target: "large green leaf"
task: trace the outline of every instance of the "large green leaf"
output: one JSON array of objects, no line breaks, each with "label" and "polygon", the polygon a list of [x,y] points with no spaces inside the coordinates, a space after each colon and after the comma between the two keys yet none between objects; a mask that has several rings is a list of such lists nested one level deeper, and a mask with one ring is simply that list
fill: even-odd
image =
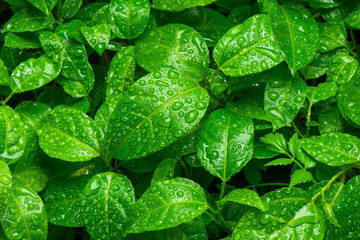
[{"label": "large green leaf", "polygon": [[56,107],[49,113],[49,117],[47,119],[47,123],[38,131],[39,137],[39,143],[42,149],[51,157],[57,158],[68,161],[87,161],[100,155],[100,149],[98,137],[98,128],[92,119],[81,112],[73,108],[61,105]]},{"label": "large green leaf", "polygon": [[220,70],[222,70],[226,75],[233,76],[241,76],[264,71],[271,68],[280,63],[283,59],[275,43],[268,16],[264,14],[260,14],[251,17],[243,23],[232,28],[221,38],[215,47],[214,52],[214,58]]},{"label": "large green leaf", "polygon": [[253,207],[248,210],[243,216],[234,230],[232,237],[233,240],[262,239],[272,240],[285,239],[322,240],[325,232],[325,220],[321,211],[311,200],[309,194],[302,189],[294,188],[283,188],[266,194],[261,198],[264,204],[266,211],[262,212],[258,209]]},{"label": "large green leaf", "polygon": [[47,235],[48,227],[47,216],[44,205],[40,197],[34,192],[30,189],[26,188],[20,188],[16,187],[11,190],[11,196],[8,203],[3,215],[1,219],[1,224],[4,229],[5,233],[9,239],[30,239],[47,240]]},{"label": "large green leaf", "polygon": [[48,16],[38,10],[34,8],[25,8],[16,12],[10,19],[10,20],[5,23],[3,30],[3,32],[33,32],[44,29],[52,27],[55,22],[55,18],[54,20],[52,13]]},{"label": "large green leaf", "polygon": [[293,76],[296,71],[300,69],[312,61],[317,51],[319,43],[319,37],[318,28],[316,23],[309,10],[299,4],[293,3],[288,3],[281,6],[273,6],[268,12],[276,43],[281,51],[284,58],[288,64]]},{"label": "large green leaf", "polygon": [[57,0],[28,0],[31,4],[43,12],[47,15],[49,15],[56,4]]},{"label": "large green leaf", "polygon": [[169,16],[169,20],[174,23],[181,23],[189,26],[194,28],[195,30],[199,32],[206,42],[207,46],[211,47],[215,46],[218,41],[230,28],[234,26],[226,17],[218,12],[206,7],[198,7],[196,8],[191,8],[183,11],[179,13],[174,13]]},{"label": "large green leaf", "polygon": [[37,59],[31,58],[24,62],[18,65],[14,70],[9,80],[9,84],[13,92],[16,93],[23,92],[35,89],[45,85],[56,78],[59,74],[61,69],[61,63],[55,63],[49,58],[45,55],[43,55]]},{"label": "large green leaf", "polygon": [[326,22],[324,23],[318,23],[319,35],[320,39],[318,51],[321,52],[326,52],[342,46],[345,46],[346,44],[347,37],[347,33],[345,28],[343,24],[334,22]]},{"label": "large green leaf", "polygon": [[219,177],[222,181],[226,181],[243,168],[251,158],[253,150],[253,141],[254,131],[253,124],[250,118],[240,116],[231,112],[227,109],[220,109],[211,113],[204,126],[200,136],[198,148],[198,156],[203,167],[215,176]]},{"label": "large green leaf", "polygon": [[218,201],[217,200],[217,204],[221,209],[225,203],[228,202],[234,202],[245,205],[250,206],[252,206],[261,210],[261,211],[265,211],[264,205],[263,204],[260,198],[257,193],[251,190],[247,189],[235,189],[229,193],[222,199]]},{"label": "large green leaf", "polygon": [[110,172],[104,172],[106,173],[101,173],[94,176],[89,180],[84,189],[81,204],[82,213],[87,230],[93,239],[105,239],[109,240],[113,239],[116,240],[124,236],[125,236],[128,223],[128,217],[131,212],[131,207],[135,200],[134,191],[130,181],[123,175]]},{"label": "large green leaf", "polygon": [[150,11],[150,4],[148,0],[140,0],[136,1],[128,0],[111,0],[108,10],[109,12],[108,17],[108,21],[110,25],[112,31],[117,37],[125,39],[132,39],[140,35],[145,29],[147,25],[149,17]]},{"label": "large green leaf", "polygon": [[138,233],[148,231],[161,230],[176,226],[195,218],[204,212],[208,207],[203,189],[196,183],[190,180],[182,178],[175,178],[175,179],[158,182],[151,186],[141,197],[135,204],[132,213],[132,225],[129,233]]},{"label": "large green leaf", "polygon": [[187,8],[189,8],[199,6],[204,6],[210,4],[217,0],[184,0],[180,1],[176,0],[153,0],[152,3],[152,7],[156,9],[170,11],[181,11]]},{"label": "large green leaf", "polygon": [[5,161],[0,161],[0,212],[3,213],[6,207],[8,202],[8,198],[10,197],[10,193],[12,185],[12,178],[10,170],[8,166]]},{"label": "large green leaf", "polygon": [[112,115],[109,126],[109,134],[110,146],[107,154],[107,158],[114,157],[123,160],[128,160],[145,156],[153,152],[155,152],[167,146],[191,130],[200,121],[204,114],[208,105],[209,97],[207,91],[191,78],[179,75],[179,73],[172,70],[164,70],[162,71],[149,74],[135,82],[123,95]]},{"label": "large green leaf", "polygon": [[360,225],[358,224],[360,211],[360,205],[359,201],[360,195],[360,177],[356,176],[348,181],[337,197],[334,203],[333,207],[335,216],[340,226],[336,226],[332,224],[328,224],[327,239],[331,240],[344,239],[355,239],[359,236],[360,232]]},{"label": "large green leaf", "polygon": [[282,69],[282,72],[279,68],[279,71],[273,75],[273,78],[269,80],[265,89],[264,98],[264,109],[269,118],[273,124],[274,130],[278,129],[288,124],[293,121],[300,109],[302,105],[305,100],[307,93],[307,86],[299,74],[292,77],[290,73],[286,69]]},{"label": "large green leaf", "polygon": [[314,136],[310,138],[304,139],[301,140],[301,147],[316,160],[330,166],[339,166],[356,162],[360,161],[360,141],[357,137],[347,134],[338,132],[336,133],[330,133],[319,136]]},{"label": "large green leaf", "polygon": [[26,145],[26,132],[24,124],[21,120],[19,115],[11,108],[7,106],[0,106],[0,160],[7,162],[9,164],[16,162],[20,158],[24,152]]},{"label": "large green leaf", "polygon": [[147,71],[154,72],[164,68],[169,68],[178,69],[184,71],[189,71],[195,74],[200,79],[205,75],[210,62],[208,49],[204,40],[199,33],[190,27],[180,24],[169,24],[164,26],[159,27],[147,34],[139,40],[135,46],[135,52],[136,62]]},{"label": "large green leaf", "polygon": [[133,83],[134,79],[135,66],[136,64],[134,58],[134,47],[130,46],[119,51],[113,58],[110,64],[109,69],[107,73],[106,88],[106,102],[110,109],[114,109],[116,105],[121,98],[124,91]]}]

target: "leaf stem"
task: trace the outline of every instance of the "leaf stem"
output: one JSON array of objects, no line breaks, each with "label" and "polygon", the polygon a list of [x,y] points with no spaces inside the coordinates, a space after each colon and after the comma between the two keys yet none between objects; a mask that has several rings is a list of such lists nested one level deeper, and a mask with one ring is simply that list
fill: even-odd
[{"label": "leaf stem", "polygon": [[300,131],[294,122],[292,120],[291,124],[292,126],[301,138],[304,138],[304,136]]},{"label": "leaf stem", "polygon": [[13,92],[11,92],[7,97],[6,99],[2,101],[2,105],[6,105],[6,104],[11,98],[15,93]]},{"label": "leaf stem", "polygon": [[310,100],[309,102],[309,106],[307,114],[306,129],[306,137],[309,137],[310,135],[310,130],[311,114],[312,104],[313,104]]},{"label": "leaf stem", "polygon": [[226,181],[224,180],[222,180],[221,189],[220,193],[220,197],[219,200],[223,199],[225,193]]},{"label": "leaf stem", "polygon": [[352,29],[350,29],[350,33],[352,41],[356,46],[356,42]]}]

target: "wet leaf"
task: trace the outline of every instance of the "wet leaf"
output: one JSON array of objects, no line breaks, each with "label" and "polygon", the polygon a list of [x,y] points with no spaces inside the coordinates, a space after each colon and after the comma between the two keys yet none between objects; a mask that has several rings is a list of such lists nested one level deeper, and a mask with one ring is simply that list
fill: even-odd
[{"label": "wet leaf", "polygon": [[359,107],[360,100],[359,93],[359,87],[357,82],[355,83],[351,81],[350,82],[343,84],[338,95],[337,100],[338,109],[343,117],[351,122],[356,124],[360,126]]},{"label": "wet leaf", "polygon": [[12,178],[10,170],[8,166],[5,161],[0,161],[0,209],[1,213],[3,213],[6,207],[10,196],[10,192],[12,187]]},{"label": "wet leaf", "polygon": [[101,56],[105,50],[108,43],[109,43],[110,39],[111,32],[110,28],[108,24],[101,24],[94,26],[90,27],[86,26],[80,28],[81,32],[87,41],[94,50]]},{"label": "wet leaf", "polygon": [[310,103],[316,103],[320,101],[323,101],[331,97],[333,97],[336,95],[338,90],[337,85],[335,82],[324,82],[326,83],[321,83],[316,87],[311,87],[313,86],[308,87],[307,99],[308,98],[309,99]]},{"label": "wet leaf", "polygon": [[333,58],[331,62],[330,67],[327,72],[327,80],[337,82],[335,83],[342,84],[348,82],[349,82],[352,77],[355,73],[357,69],[358,63],[358,61],[352,57],[348,55],[339,54]]},{"label": "wet leaf", "polygon": [[57,0],[45,0],[47,1],[39,0],[28,0],[31,4],[43,12],[47,15],[49,15],[56,4]]},{"label": "wet leaf", "polygon": [[346,46],[347,33],[345,28],[343,24],[338,23],[334,22],[326,22],[324,23],[320,23],[318,24],[319,34],[320,39],[318,51],[321,52],[326,52],[342,46]]},{"label": "wet leaf", "polygon": [[181,11],[187,8],[189,8],[199,6],[204,6],[209,4],[215,1],[216,0],[195,0],[197,1],[189,0],[184,0],[180,1],[176,0],[153,0],[152,3],[152,7],[156,9],[170,11]]},{"label": "wet leaf", "polygon": [[265,211],[264,205],[263,204],[260,198],[257,193],[251,190],[247,189],[235,189],[229,193],[222,199],[218,201],[217,200],[217,204],[221,209],[225,202],[234,202],[245,205],[250,206],[252,206],[261,210],[261,211]]},{"label": "wet leaf", "polygon": [[24,33],[7,33],[5,36],[5,42],[4,46],[13,48],[26,49],[33,49],[40,48],[41,46],[38,37],[38,33],[26,32]]}]

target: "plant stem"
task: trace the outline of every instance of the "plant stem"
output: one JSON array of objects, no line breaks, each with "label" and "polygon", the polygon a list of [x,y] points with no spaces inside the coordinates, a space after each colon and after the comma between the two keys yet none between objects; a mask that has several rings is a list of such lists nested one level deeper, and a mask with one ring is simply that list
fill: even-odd
[{"label": "plant stem", "polygon": [[312,103],[313,102],[309,101],[309,106],[307,114],[306,129],[306,137],[309,137],[310,135],[310,129],[311,115]]},{"label": "plant stem", "polygon": [[301,138],[304,138],[304,136],[300,131],[294,122],[292,120],[291,124],[292,126]]},{"label": "plant stem", "polygon": [[221,186],[220,196],[219,200],[223,199],[225,191],[226,182],[227,181],[223,180]]},{"label": "plant stem", "polygon": [[6,99],[2,101],[2,105],[6,105],[6,104],[11,98],[15,93],[13,92],[12,91],[9,95],[9,97],[8,95]]},{"label": "plant stem", "polygon": [[350,29],[350,33],[352,41],[356,46],[356,42],[352,29]]}]

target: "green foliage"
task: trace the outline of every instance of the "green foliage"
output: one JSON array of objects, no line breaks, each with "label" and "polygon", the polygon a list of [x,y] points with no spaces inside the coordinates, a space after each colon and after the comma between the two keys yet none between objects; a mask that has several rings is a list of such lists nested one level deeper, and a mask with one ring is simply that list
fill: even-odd
[{"label": "green foliage", "polygon": [[360,232],[360,96],[359,46],[360,2],[348,0],[120,0],[100,1],[63,0],[6,0],[1,2],[0,49],[0,239],[17,240],[21,239],[166,240],[185,239],[189,240],[304,239],[358,239]]}]

